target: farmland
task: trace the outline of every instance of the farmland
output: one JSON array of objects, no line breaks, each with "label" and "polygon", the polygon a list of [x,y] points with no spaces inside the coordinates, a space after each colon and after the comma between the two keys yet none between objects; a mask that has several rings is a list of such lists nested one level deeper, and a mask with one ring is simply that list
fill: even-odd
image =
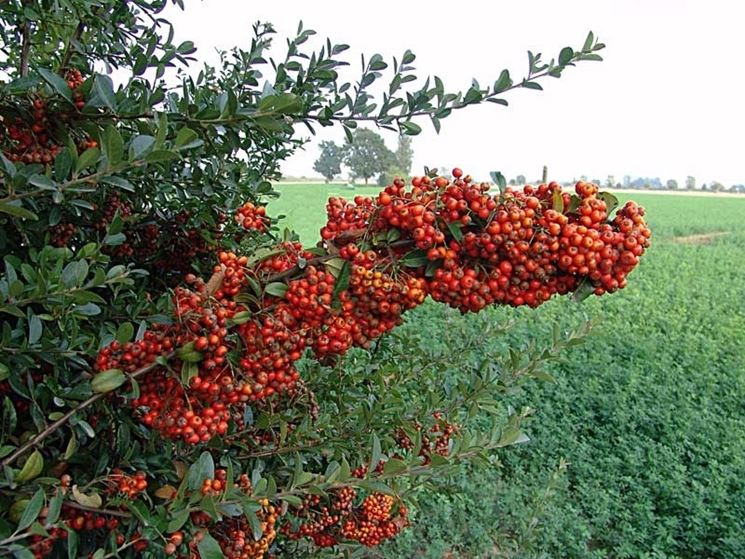
[{"label": "farmland", "polygon": [[[449,336],[480,337],[485,319],[494,323],[517,322],[498,344],[518,347],[547,338],[554,323],[571,330],[589,319],[595,326],[584,344],[567,351],[564,361],[552,369],[556,384],[532,382],[508,401],[516,408],[528,405],[537,410],[526,429],[531,442],[503,451],[501,468],[461,470],[449,491],[424,496],[415,512],[416,523],[393,546],[378,551],[380,557],[480,557],[511,556],[510,545],[519,546],[524,557],[745,557],[745,304],[745,198],[734,198],[633,195],[646,209],[655,235],[651,249],[623,292],[577,305],[566,300],[553,300],[536,311],[495,309],[473,321],[440,306],[425,305],[412,314],[390,342],[410,343],[415,333],[422,344],[442,344],[445,339],[435,325],[445,321]],[[376,186],[349,190],[340,185],[279,185],[281,197],[268,206],[272,215],[287,214],[287,225],[299,231],[304,242],[316,240],[327,195],[374,194]],[[561,457],[570,463],[547,490],[547,484]]]}]

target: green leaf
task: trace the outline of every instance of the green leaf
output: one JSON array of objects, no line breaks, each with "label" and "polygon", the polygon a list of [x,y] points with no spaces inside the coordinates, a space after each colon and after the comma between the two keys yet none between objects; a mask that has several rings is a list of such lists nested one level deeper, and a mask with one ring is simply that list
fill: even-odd
[{"label": "green leaf", "polygon": [[614,210],[618,207],[619,201],[617,197],[609,192],[605,191],[599,193],[598,197],[606,203],[607,211],[608,216],[610,216]]},{"label": "green leaf", "polygon": [[100,150],[96,147],[85,149],[85,151],[78,157],[76,168],[76,173],[78,173],[82,170],[92,165],[98,161],[101,155]]},{"label": "green leaf", "polygon": [[34,315],[30,317],[28,325],[28,341],[29,345],[36,344],[40,340],[43,328],[42,322],[38,316]]},{"label": "green leaf", "polygon": [[37,518],[44,504],[45,496],[43,488],[39,488],[35,493],[25,508],[18,525],[18,531],[26,530]]},{"label": "green leaf", "polygon": [[268,295],[274,296],[279,298],[283,298],[289,289],[288,285],[282,282],[271,282],[265,286],[264,292]]},{"label": "green leaf", "polygon": [[402,471],[406,470],[407,466],[404,462],[398,459],[389,459],[385,464],[384,468],[383,473],[389,475],[393,475],[397,474]]},{"label": "green leaf", "polygon": [[558,60],[560,65],[563,66],[567,65],[572,59],[574,55],[574,50],[570,47],[564,47],[560,52]]},{"label": "green leaf", "polygon": [[550,374],[544,371],[537,370],[530,373],[530,376],[536,379],[554,384],[556,384],[556,379]]},{"label": "green leaf", "polygon": [[134,334],[134,325],[130,322],[123,322],[118,328],[115,337],[116,341],[122,344],[131,341]]},{"label": "green leaf", "polygon": [[340,294],[348,288],[350,283],[352,266],[350,262],[347,260],[339,271],[338,275],[335,280],[334,287],[332,294],[332,301],[338,301]]},{"label": "green leaf", "polygon": [[524,81],[522,84],[523,87],[528,89],[537,90],[543,90],[542,86],[539,83],[531,81]]},{"label": "green leaf", "polygon": [[199,368],[196,362],[183,362],[181,369],[181,382],[184,386],[188,386],[192,378],[196,377],[199,373]]},{"label": "green leaf", "polygon": [[64,181],[68,176],[72,168],[73,162],[72,154],[69,148],[65,148],[56,155],[54,162],[54,176],[57,181]]},{"label": "green leaf", "polygon": [[60,76],[45,68],[38,68],[37,70],[43,80],[47,82],[52,88],[56,92],[69,101],[72,102],[72,93],[66,81]]},{"label": "green leaf", "polygon": [[94,303],[88,303],[81,305],[76,305],[72,308],[72,312],[77,315],[82,316],[96,316],[101,313],[101,308]]},{"label": "green leaf", "polygon": [[135,187],[127,180],[122,177],[113,175],[111,176],[107,176],[100,179],[103,183],[109,184],[123,190],[130,192],[135,192]]},{"label": "green leaf", "polygon": [[67,533],[66,543],[68,559],[77,559],[78,555],[79,537],[76,531],[72,530],[68,530]]},{"label": "green leaf", "polygon": [[477,103],[482,100],[483,96],[480,90],[475,87],[471,87],[467,92],[464,98],[463,104],[470,104]]},{"label": "green leaf", "polygon": [[200,489],[205,479],[214,479],[214,475],[215,469],[213,457],[209,452],[204,451],[200,456],[195,463],[190,466],[186,476],[186,482],[188,489],[193,490]]},{"label": "green leaf", "polygon": [[410,252],[405,255],[400,261],[401,264],[407,267],[415,268],[427,265],[429,261],[426,255],[426,251],[419,249]]},{"label": "green leaf", "polygon": [[571,297],[572,301],[579,303],[583,301],[587,298],[594,293],[595,288],[592,283],[588,278],[583,278],[579,285]]},{"label": "green leaf", "polygon": [[187,146],[199,137],[197,132],[188,127],[184,126],[179,131],[176,137],[175,142],[175,148],[181,148]]},{"label": "green leaf", "polygon": [[206,531],[201,541],[196,545],[201,559],[225,559],[225,557],[218,542]]},{"label": "green leaf", "polygon": [[186,522],[189,518],[190,514],[189,510],[185,510],[175,514],[168,524],[166,530],[167,533],[171,533],[176,531],[180,529]]},{"label": "green leaf", "polygon": [[575,194],[570,194],[570,201],[569,205],[565,209],[567,214],[575,213],[579,207],[581,203],[581,198]]},{"label": "green leaf", "polygon": [[149,153],[153,149],[156,140],[153,136],[147,135],[137,135],[131,142],[129,148],[129,160],[132,161],[143,159],[145,155]]},{"label": "green leaf", "polygon": [[146,155],[146,161],[149,163],[153,163],[166,162],[175,159],[179,158],[178,153],[168,150],[156,150]]},{"label": "green leaf", "polygon": [[505,69],[501,71],[499,78],[495,81],[494,86],[494,93],[500,93],[511,87],[513,83],[508,70]]},{"label": "green leaf", "polygon": [[375,469],[380,461],[382,452],[380,439],[374,431],[371,436],[371,440],[370,445],[372,449],[370,461],[368,467],[368,475],[373,473]]},{"label": "green leaf", "polygon": [[0,168],[10,179],[16,176],[17,171],[14,163],[9,160],[5,155],[0,152],[0,162],[2,165]]},{"label": "green leaf", "polygon": [[447,225],[449,230],[453,237],[456,241],[461,242],[463,238],[463,235],[460,222],[449,222]]},{"label": "green leaf", "polygon": [[561,191],[557,189],[558,190],[554,190],[552,197],[552,208],[556,211],[560,213],[564,213],[564,206],[563,197]]},{"label": "green leaf", "polygon": [[102,135],[102,142],[103,154],[107,159],[109,168],[118,164],[122,160],[124,152],[122,137],[117,129],[112,125],[108,125]]},{"label": "green leaf", "polygon": [[301,498],[295,495],[285,495],[280,497],[280,499],[286,502],[290,505],[295,507],[299,507],[301,506],[303,502]]},{"label": "green leaf", "polygon": [[109,370],[96,374],[91,383],[92,392],[101,393],[110,392],[123,384],[127,378],[121,369],[109,369]]},{"label": "green leaf", "polygon": [[507,181],[500,171],[491,171],[490,174],[492,181],[499,187],[500,193],[504,193],[507,185]]},{"label": "green leaf", "polygon": [[594,41],[594,35],[592,31],[590,31],[587,36],[582,48],[583,51],[590,51],[593,45]]},{"label": "green leaf", "polygon": [[422,131],[421,127],[417,124],[411,121],[405,121],[400,123],[402,129],[405,134],[410,135],[417,135]]},{"label": "green leaf", "polygon": [[17,482],[24,482],[29,481],[37,477],[42,472],[44,465],[44,458],[38,450],[34,450],[32,454],[27,458],[21,470],[15,478]]},{"label": "green leaf", "polygon": [[258,541],[263,537],[263,532],[260,521],[255,513],[252,512],[245,515],[247,519],[252,530],[252,533],[254,540]]},{"label": "green leaf", "polygon": [[49,527],[55,524],[59,517],[64,499],[61,488],[57,487],[55,494],[49,502],[48,511],[45,521],[45,526]]},{"label": "green leaf", "polygon": [[116,106],[116,99],[114,91],[113,81],[109,76],[100,74],[95,74],[93,90],[94,92],[106,107],[107,107],[112,111],[114,111]]},{"label": "green leaf", "polygon": [[35,221],[38,220],[38,216],[34,213],[20,206],[20,200],[17,204],[2,202],[0,202],[0,211],[7,214],[24,219],[27,219]]}]

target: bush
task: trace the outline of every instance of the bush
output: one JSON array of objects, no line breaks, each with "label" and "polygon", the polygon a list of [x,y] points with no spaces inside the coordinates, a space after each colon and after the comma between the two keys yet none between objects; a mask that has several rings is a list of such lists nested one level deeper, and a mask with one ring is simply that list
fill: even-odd
[{"label": "bush", "polygon": [[[5,83],[0,98],[3,129],[0,204],[4,256],[0,289],[4,316],[0,378],[3,397],[0,550],[18,557],[77,555],[157,557],[186,553],[202,558],[318,555],[318,547],[337,555],[392,538],[409,523],[405,497],[464,463],[488,463],[496,450],[524,440],[519,427],[528,411],[508,413],[501,405],[503,395],[530,378],[547,378],[543,368],[568,342],[557,332],[546,346],[513,353],[502,367],[483,358],[460,364],[452,352],[411,354],[412,369],[395,368],[400,352],[383,336],[427,296],[466,312],[497,304],[537,306],[554,294],[599,294],[620,288],[646,246],[648,235],[639,207],[627,205],[611,219],[613,200],[583,182],[571,196],[555,184],[493,196],[456,169],[453,177],[417,177],[409,191],[397,181],[377,197],[330,201],[322,246],[306,250],[266,215],[262,200],[275,194],[270,181],[279,178],[279,163],[301,145],[293,125],[340,124],[349,135],[361,119],[416,135],[415,117],[430,116],[436,127],[449,112],[499,96],[516,87],[536,88],[536,81],[583,60],[597,60],[601,46],[590,33],[581,51],[566,47],[549,65],[530,55],[531,75],[515,84],[504,70],[492,88],[445,94],[438,77],[418,91],[401,90],[412,74],[413,53],[406,52],[393,70],[386,107],[374,109],[369,88],[388,66],[378,54],[368,58],[353,98],[335,74],[347,45],[327,44],[311,55],[303,45],[315,33],[300,26],[286,57],[264,78],[273,31],[269,24],[255,24],[251,48],[223,54],[222,69],[206,68],[193,78],[177,72],[193,62],[193,43],[171,44],[168,22],[159,16],[164,2],[13,3],[2,10]],[[598,258],[598,273],[590,272],[558,238],[582,227],[608,236],[603,247],[585,247],[583,258]],[[95,69],[118,68],[123,84]],[[549,232],[534,241],[532,219]],[[541,242],[557,246],[550,262]],[[178,89],[169,88],[166,78],[182,80]]]}]

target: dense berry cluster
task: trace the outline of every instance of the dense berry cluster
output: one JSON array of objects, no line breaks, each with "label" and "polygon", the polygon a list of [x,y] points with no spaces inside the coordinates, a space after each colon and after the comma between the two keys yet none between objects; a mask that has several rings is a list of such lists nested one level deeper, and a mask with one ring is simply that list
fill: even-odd
[{"label": "dense berry cluster", "polygon": [[130,499],[134,499],[140,494],[146,491],[148,485],[145,472],[139,471],[131,476],[126,474],[120,469],[115,469],[109,475],[107,479],[110,491],[114,493],[118,493]]},{"label": "dense berry cluster", "polygon": [[[369,547],[375,546],[397,535],[408,523],[408,512],[405,506],[392,496],[376,492],[361,498],[357,489],[348,486],[330,491],[326,497],[315,495],[307,495],[301,505],[291,508],[293,522],[286,522],[280,529],[281,534],[292,540],[310,538],[317,547],[331,547],[343,542],[356,542]],[[363,477],[365,473],[364,469],[354,471],[355,477]]]},{"label": "dense berry cluster", "polygon": [[405,267],[410,275],[424,282],[424,291],[434,299],[464,311],[476,311],[493,304],[538,306],[554,295],[572,292],[585,283],[591,286],[597,295],[621,288],[647,246],[651,234],[644,222],[642,209],[630,202],[608,222],[607,197],[599,193],[595,185],[582,182],[576,184],[576,194],[570,195],[555,183],[526,187],[519,191],[508,189],[492,196],[488,183],[477,184],[457,171],[452,182],[444,178],[415,177],[410,190],[398,179],[374,199],[357,197],[353,203],[337,198],[331,199],[327,207],[329,222],[321,231],[328,247],[337,246],[341,257],[354,261],[363,254],[370,254],[377,268]]},{"label": "dense berry cluster", "polygon": [[[625,287],[626,279],[649,243],[650,232],[643,220],[644,211],[630,201],[609,222],[607,202],[595,186],[580,181],[573,196],[554,183],[491,195],[487,184],[476,184],[454,171],[455,179],[415,177],[410,190],[398,179],[375,198],[356,197],[353,203],[332,197],[327,206],[329,220],[322,231],[327,255],[319,256],[296,243],[284,242],[251,263],[248,257],[221,251],[209,282],[187,274],[191,289],[175,289],[173,324],[147,332],[141,341],[123,345],[115,343],[100,352],[96,365],[99,371],[117,368],[134,373],[179,348],[170,370],[158,365],[140,383],[140,396],[131,402],[140,419],[166,436],[194,444],[228,432],[231,420],[242,417],[246,404],[261,401],[275,394],[292,393],[300,377],[294,364],[308,347],[321,359],[344,354],[352,346],[365,347],[400,323],[403,313],[422,303],[427,296],[464,311],[477,311],[492,303],[537,306],[555,294],[566,294],[585,284],[597,294]],[[425,454],[442,451],[424,444]],[[449,432],[436,444],[447,445]],[[128,207],[112,202],[120,213]],[[242,208],[255,212],[257,207],[246,204]],[[235,219],[246,217],[240,210]]]},{"label": "dense berry cluster", "polygon": [[266,216],[266,211],[265,207],[256,205],[250,202],[246,202],[235,212],[235,220],[240,226],[247,230],[255,230],[261,232],[266,231],[268,224],[268,220]]}]

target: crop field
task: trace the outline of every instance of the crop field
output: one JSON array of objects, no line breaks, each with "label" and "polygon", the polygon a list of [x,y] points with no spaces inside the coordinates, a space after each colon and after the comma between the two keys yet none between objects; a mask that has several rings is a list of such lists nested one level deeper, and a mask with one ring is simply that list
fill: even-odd
[{"label": "crop field", "polygon": [[[472,321],[440,306],[426,305],[412,313],[390,343],[417,335],[420,344],[440,345],[458,335],[471,340],[483,335],[484,321],[516,323],[497,343],[515,347],[547,339],[555,322],[565,329],[576,329],[589,319],[594,326],[585,343],[568,350],[563,361],[551,369],[557,383],[531,382],[506,402],[517,408],[528,405],[536,410],[525,428],[531,442],[503,450],[499,467],[459,471],[449,490],[424,496],[414,512],[416,523],[392,545],[376,550],[374,557],[559,557],[580,558],[745,557],[745,198],[633,195],[645,208],[654,233],[653,245],[625,291],[576,304],[564,299],[552,301],[535,311],[495,309]],[[284,214],[306,243],[316,239],[327,196],[375,193],[378,187],[348,189],[342,185],[279,185],[281,197],[268,205],[271,215]],[[561,458],[569,462],[566,470],[554,475]],[[447,337],[436,325],[447,324]]]}]

